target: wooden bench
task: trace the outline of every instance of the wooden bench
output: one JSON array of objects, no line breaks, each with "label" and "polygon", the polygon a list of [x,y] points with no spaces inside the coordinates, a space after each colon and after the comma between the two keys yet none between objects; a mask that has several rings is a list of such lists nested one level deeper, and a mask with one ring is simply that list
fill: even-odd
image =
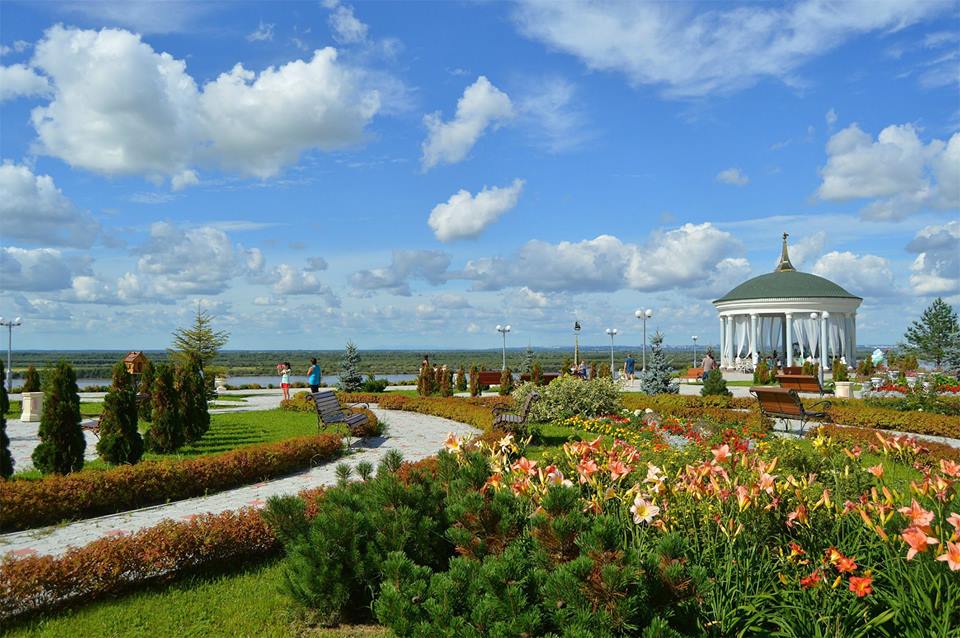
[{"label": "wooden bench", "polygon": [[[336,424],[342,424],[346,425],[351,436],[361,439],[366,438],[362,428],[369,426],[369,419],[365,414],[345,412],[335,392],[327,390],[314,393],[309,395],[315,404],[318,422],[318,433],[323,431],[327,427]],[[362,403],[352,404],[347,408],[354,408],[359,407],[368,408],[368,404]]]},{"label": "wooden bench", "polygon": [[795,390],[786,388],[752,387],[750,391],[758,400],[761,413],[763,415],[783,422],[785,431],[789,430],[789,420],[799,420],[801,436],[807,422],[812,419],[832,421],[827,411],[831,406],[830,401],[822,401],[815,403],[811,407],[823,406],[818,410],[808,410],[803,404]]},{"label": "wooden bench", "polygon": [[492,429],[499,430],[510,433],[517,433],[521,426],[527,423],[530,411],[533,401],[539,400],[540,394],[534,391],[529,394],[524,401],[518,413],[510,413],[512,406],[508,403],[499,403],[493,406],[492,411],[494,418]]},{"label": "wooden bench", "polygon": [[[559,377],[561,373],[549,373],[545,372],[541,374],[541,384],[546,385]],[[531,381],[531,375],[526,373],[520,375],[520,381],[527,382]]]},{"label": "wooden bench", "polygon": [[[96,420],[97,421],[91,423],[81,424],[81,431],[90,432],[98,439],[103,417],[102,411]],[[138,393],[136,396],[137,399],[138,411],[142,404],[145,403],[149,404],[151,397],[150,393]]]},{"label": "wooden bench", "polygon": [[501,371],[480,371],[478,374],[478,381],[479,385],[496,386],[500,386],[501,375]]},{"label": "wooden bench", "polygon": [[803,370],[802,366],[788,366],[781,369],[781,374],[791,376],[801,375],[803,374]]},{"label": "wooden bench", "polygon": [[824,389],[820,384],[818,376],[797,374],[796,375],[780,374],[776,378],[781,388],[794,390],[798,392],[807,393],[815,393],[822,397],[825,394],[833,394],[832,391]]},{"label": "wooden bench", "polygon": [[688,382],[701,381],[704,373],[704,369],[702,368],[688,368],[685,377]]}]

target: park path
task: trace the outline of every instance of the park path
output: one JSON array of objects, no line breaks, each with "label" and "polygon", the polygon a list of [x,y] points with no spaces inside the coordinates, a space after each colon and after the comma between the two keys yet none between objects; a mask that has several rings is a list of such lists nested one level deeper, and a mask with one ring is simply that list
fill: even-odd
[{"label": "park path", "polygon": [[303,489],[336,484],[335,467],[342,462],[353,467],[364,460],[376,465],[389,450],[398,449],[409,462],[437,454],[450,431],[461,436],[480,433],[474,427],[443,418],[415,413],[373,408],[374,414],[388,425],[388,438],[368,439],[366,446],[354,448],[353,453],[298,474],[201,497],[79,521],[65,525],[46,527],[0,535],[0,555],[10,552],[15,556],[39,554],[62,555],[71,546],[82,546],[100,538],[124,535],[155,525],[164,519],[187,520],[204,513],[217,513],[249,506],[262,507],[270,496],[296,494]]}]

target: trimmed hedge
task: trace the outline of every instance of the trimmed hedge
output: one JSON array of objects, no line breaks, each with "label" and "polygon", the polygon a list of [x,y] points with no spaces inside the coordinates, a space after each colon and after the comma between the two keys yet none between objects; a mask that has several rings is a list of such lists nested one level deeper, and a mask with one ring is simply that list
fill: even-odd
[{"label": "trimmed hedge", "polygon": [[485,431],[490,430],[494,421],[491,409],[496,404],[507,403],[512,405],[513,401],[506,397],[489,397],[467,398],[445,397],[408,397],[401,395],[385,395],[379,401],[379,408],[384,409],[402,410],[437,416],[468,424]]},{"label": "trimmed hedge", "polygon": [[848,404],[843,400],[835,401],[829,412],[836,423],[850,426],[888,430],[895,430],[912,433],[960,438],[960,417],[923,412],[905,412],[859,404]]},{"label": "trimmed hedge", "polygon": [[300,437],[278,442],[253,445],[224,453],[177,461],[147,461],[131,466],[123,466],[101,471],[86,471],[34,480],[0,481],[0,531],[7,532],[58,523],[65,520],[83,519],[207,494],[291,473],[336,456],[342,448],[341,437],[331,434]]}]

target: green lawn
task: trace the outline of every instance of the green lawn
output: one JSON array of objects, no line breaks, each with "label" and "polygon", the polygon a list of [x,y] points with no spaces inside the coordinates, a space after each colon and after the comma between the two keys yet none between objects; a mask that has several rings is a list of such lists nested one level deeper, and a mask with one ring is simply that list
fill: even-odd
[{"label": "green lawn", "polygon": [[[80,407],[81,415],[85,418],[97,416],[102,412],[103,405],[102,402],[81,402]],[[19,419],[22,412],[22,403],[18,400],[11,400],[9,403],[9,408],[5,416],[8,419]]]}]

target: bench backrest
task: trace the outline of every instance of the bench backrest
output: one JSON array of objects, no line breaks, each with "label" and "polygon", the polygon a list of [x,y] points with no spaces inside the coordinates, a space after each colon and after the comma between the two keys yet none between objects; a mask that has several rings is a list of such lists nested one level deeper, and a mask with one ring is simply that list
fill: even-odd
[{"label": "bench backrest", "polygon": [[499,385],[501,378],[501,372],[483,371],[478,372],[478,383],[482,385]]},{"label": "bench backrest", "polygon": [[797,375],[801,375],[803,370],[802,366],[788,366],[783,368],[782,369],[782,374],[787,375],[793,376]]},{"label": "bench backrest", "polygon": [[521,409],[518,414],[525,422],[530,412],[533,401],[541,399],[538,392],[531,392],[525,399]]},{"label": "bench backrest", "polygon": [[688,368],[686,374],[686,378],[700,378],[704,375],[704,368]]},{"label": "bench backrest", "polygon": [[821,393],[821,387],[819,383],[819,379],[815,376],[809,375],[789,375],[783,374],[777,376],[777,380],[781,388],[792,389],[800,392],[817,393]]},{"label": "bench backrest", "polygon": [[793,416],[799,417],[804,415],[803,405],[795,390],[783,388],[753,387],[749,390],[758,400],[762,412],[769,414]]},{"label": "bench backrest", "polygon": [[339,400],[334,391],[321,391],[310,395],[315,403],[318,415],[325,421],[332,422],[343,420],[343,412]]}]

